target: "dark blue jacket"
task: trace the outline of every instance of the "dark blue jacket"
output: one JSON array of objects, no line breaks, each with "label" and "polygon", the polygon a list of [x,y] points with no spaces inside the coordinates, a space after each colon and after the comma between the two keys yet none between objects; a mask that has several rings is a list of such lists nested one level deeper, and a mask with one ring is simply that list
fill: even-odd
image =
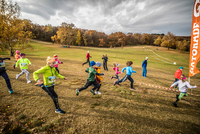
[{"label": "dark blue jacket", "polygon": [[147,60],[144,60],[142,64],[143,69],[145,67],[146,69],[147,65]]}]

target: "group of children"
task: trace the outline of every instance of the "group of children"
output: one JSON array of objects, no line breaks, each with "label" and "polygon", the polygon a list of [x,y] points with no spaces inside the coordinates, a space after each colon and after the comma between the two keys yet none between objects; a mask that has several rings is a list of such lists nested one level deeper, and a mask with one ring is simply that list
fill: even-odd
[{"label": "group of children", "polygon": [[[68,79],[59,74],[58,65],[59,64],[64,64],[58,60],[58,56],[54,54],[54,58],[48,57],[46,61],[47,65],[41,68],[33,73],[33,77],[36,82],[35,86],[40,86],[43,90],[49,94],[52,99],[54,103],[56,108],[55,112],[63,114],[66,111],[61,110],[58,103],[58,97],[55,91],[54,92],[54,87],[56,79],[56,76],[62,79],[66,80]],[[86,59],[87,57],[87,62],[83,63],[83,65],[87,63],[89,63],[89,67],[85,70],[89,75],[87,79],[87,81],[85,85],[79,89],[76,89],[76,95],[78,96],[80,92],[86,89],[90,86],[91,86],[95,87],[89,91],[94,95],[97,94],[101,94],[99,90],[101,86],[101,81],[104,79],[100,76],[104,75],[104,73],[101,73],[101,63],[92,61],[89,60],[91,56],[89,54],[89,50],[87,53]],[[114,87],[117,83],[118,84],[127,80],[127,79],[131,82],[130,86],[131,86],[130,90],[136,90],[133,86],[134,81],[131,77],[132,73],[137,73],[132,68],[133,61],[127,61],[126,63],[127,67],[124,67],[120,73],[119,68],[119,63],[114,63],[113,65],[113,69],[115,72],[115,77],[111,77],[112,80],[114,78],[118,80],[114,82]],[[29,76],[28,67],[32,63],[27,59],[25,54],[18,51],[16,51],[15,59],[16,57],[16,64],[12,67],[16,68],[19,64],[21,71],[21,73],[16,75],[16,79],[17,79],[26,72],[26,75],[27,83],[30,83]],[[197,88],[197,86],[191,86],[186,80],[186,78],[183,74],[180,78],[180,74],[182,73],[182,68],[181,66],[179,71],[177,71],[179,76],[178,81],[176,78],[175,81],[171,86],[172,87],[175,85],[179,85],[179,90],[181,93],[177,96],[177,100],[173,103],[175,107],[177,107],[177,103],[183,96],[187,96],[187,88]],[[5,80],[10,93],[13,93],[10,82],[9,78],[6,72],[4,60],[9,59],[10,61],[10,58],[0,58],[0,76],[2,76]],[[146,57],[142,64],[143,70],[143,77],[146,77],[146,70],[148,57]],[[122,73],[123,75],[124,71],[126,71],[126,75],[121,79],[119,78],[118,74]],[[107,56],[106,53],[102,59],[106,60],[104,64],[107,66]],[[38,74],[43,74],[43,83],[41,80],[38,76]],[[108,71],[108,70],[109,69],[105,68],[104,69]]]}]

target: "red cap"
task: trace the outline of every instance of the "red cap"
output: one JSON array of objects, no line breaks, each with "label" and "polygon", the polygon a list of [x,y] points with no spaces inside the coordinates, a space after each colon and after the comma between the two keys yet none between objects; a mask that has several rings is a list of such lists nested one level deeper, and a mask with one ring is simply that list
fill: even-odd
[{"label": "red cap", "polygon": [[58,57],[56,53],[54,56],[55,57],[53,58]]}]

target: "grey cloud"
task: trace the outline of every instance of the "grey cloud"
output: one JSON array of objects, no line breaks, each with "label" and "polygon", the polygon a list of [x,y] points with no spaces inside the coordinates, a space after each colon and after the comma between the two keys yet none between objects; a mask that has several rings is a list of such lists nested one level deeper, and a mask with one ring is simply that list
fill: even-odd
[{"label": "grey cloud", "polygon": [[[192,14],[193,4],[194,4],[193,0],[80,0],[39,0],[29,1],[13,0],[17,1],[23,12],[31,15],[35,15],[39,16],[45,20],[46,20],[47,24],[52,23],[53,18],[56,16],[56,20],[60,20],[60,25],[62,22],[73,23],[80,28],[85,28],[93,30],[97,30],[109,34],[113,32],[117,32],[120,30],[125,33],[132,32],[146,33],[150,33],[154,31],[157,31],[166,33],[171,30],[174,34],[179,35],[190,35],[191,31]],[[33,21],[40,24],[40,20],[35,20]]]}]

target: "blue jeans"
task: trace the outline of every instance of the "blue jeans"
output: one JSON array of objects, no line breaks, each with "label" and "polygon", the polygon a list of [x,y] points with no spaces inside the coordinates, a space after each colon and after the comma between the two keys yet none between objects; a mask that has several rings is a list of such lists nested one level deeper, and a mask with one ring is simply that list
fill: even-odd
[{"label": "blue jeans", "polygon": [[146,67],[143,67],[143,71],[142,76],[145,77],[146,77],[147,71]]},{"label": "blue jeans", "polygon": [[[180,80],[176,78],[175,79],[174,83]],[[177,88],[178,84],[174,87]]]},{"label": "blue jeans", "polygon": [[116,81],[116,84],[118,84],[127,80],[128,79],[131,83],[131,88],[133,88],[133,85],[134,81],[131,77],[131,76],[126,74],[125,77],[124,77],[120,80]]},{"label": "blue jeans", "polygon": [[8,89],[11,89],[11,86],[9,78],[6,72],[4,72],[1,74],[0,75],[1,76],[5,79]]}]

